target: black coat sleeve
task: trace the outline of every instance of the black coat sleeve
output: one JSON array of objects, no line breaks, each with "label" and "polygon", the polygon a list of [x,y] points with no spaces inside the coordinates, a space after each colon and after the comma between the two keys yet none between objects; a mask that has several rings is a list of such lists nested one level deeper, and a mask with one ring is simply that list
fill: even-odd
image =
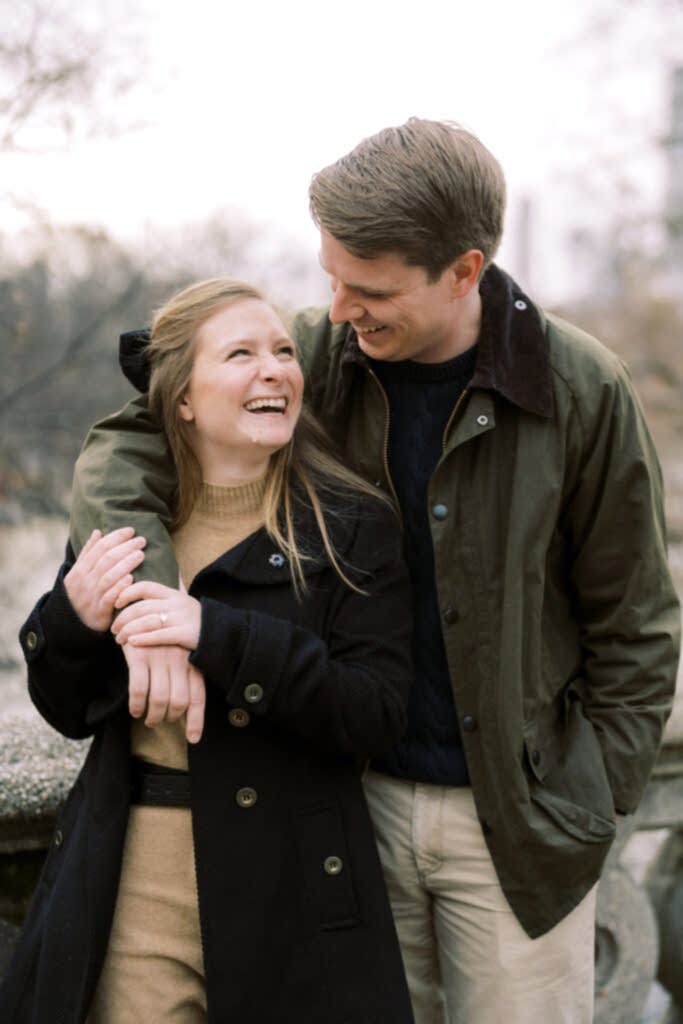
[{"label": "black coat sleeve", "polygon": [[127,701],[127,672],[123,653],[109,632],[97,632],[84,625],[70,604],[64,585],[64,577],[73,563],[73,553],[70,547],[52,590],[41,597],[20,630],[19,638],[28,667],[28,688],[32,701],[43,718],[64,736],[77,739],[91,735],[98,724]]},{"label": "black coat sleeve", "polygon": [[411,647],[412,625],[411,593],[407,570],[402,556],[400,531],[394,514],[387,508],[373,504],[371,512],[358,521],[350,550],[345,553],[347,563],[363,571],[355,575],[364,592],[356,593],[328,569],[327,612],[325,638],[284,618],[253,610],[238,609],[211,598],[202,598],[202,627],[198,646],[191,659],[210,682],[222,690],[229,705],[242,707],[308,739],[321,749],[366,758],[385,750],[401,737],[405,727],[407,698],[412,676]]}]

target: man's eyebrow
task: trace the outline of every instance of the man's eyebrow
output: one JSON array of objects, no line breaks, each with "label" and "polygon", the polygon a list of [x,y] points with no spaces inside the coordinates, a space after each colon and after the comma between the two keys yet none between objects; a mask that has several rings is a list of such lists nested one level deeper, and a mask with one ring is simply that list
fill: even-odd
[{"label": "man's eyebrow", "polygon": [[[379,297],[385,297],[391,295],[395,289],[387,288],[377,289],[368,287],[360,284],[355,284],[352,282],[343,282],[347,288],[349,288],[368,296]],[[323,271],[330,276],[329,272],[326,268],[323,262],[322,255],[318,254],[318,261]]]}]

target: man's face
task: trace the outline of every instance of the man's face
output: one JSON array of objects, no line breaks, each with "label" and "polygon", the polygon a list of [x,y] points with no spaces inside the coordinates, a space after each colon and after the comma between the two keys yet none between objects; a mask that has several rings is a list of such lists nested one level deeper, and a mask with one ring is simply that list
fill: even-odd
[{"label": "man's face", "polygon": [[350,322],[357,333],[361,350],[373,359],[389,361],[411,360],[427,363],[443,362],[458,353],[459,295],[454,267],[447,268],[436,282],[429,282],[425,269],[407,265],[399,255],[394,253],[367,260],[353,256],[341,243],[325,231],[321,231],[320,263],[324,271],[328,274],[333,294],[329,318],[335,323]]}]

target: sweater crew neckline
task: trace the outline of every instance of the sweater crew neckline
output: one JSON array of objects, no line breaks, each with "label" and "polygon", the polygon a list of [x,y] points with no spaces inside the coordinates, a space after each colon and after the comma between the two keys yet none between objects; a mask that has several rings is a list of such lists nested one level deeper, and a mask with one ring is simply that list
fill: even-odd
[{"label": "sweater crew neckline", "polygon": [[266,479],[265,475],[260,479],[256,481],[238,485],[220,485],[203,482],[194,508],[196,513],[213,518],[228,515],[244,515],[262,510],[265,495]]},{"label": "sweater crew neckline", "polygon": [[370,360],[373,367],[380,377],[385,379],[389,378],[430,382],[459,379],[465,375],[469,376],[473,374],[476,363],[478,342],[465,351],[444,362],[436,363],[424,363],[408,360],[393,362],[374,360]]}]

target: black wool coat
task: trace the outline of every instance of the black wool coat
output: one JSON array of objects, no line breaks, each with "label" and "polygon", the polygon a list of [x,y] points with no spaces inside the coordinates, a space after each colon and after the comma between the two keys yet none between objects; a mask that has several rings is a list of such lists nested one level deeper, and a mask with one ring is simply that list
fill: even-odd
[{"label": "black wool coat", "polygon": [[[297,602],[287,562],[262,529],[199,572],[190,590],[202,603],[201,636],[192,658],[207,683],[206,725],[200,743],[189,748],[193,824],[209,1021],[217,1024],[409,1024],[413,1021],[398,945],[360,779],[363,761],[390,746],[403,732],[410,677],[410,593],[395,516],[378,503],[354,499],[338,506],[332,521],[334,543],[364,594],[355,593],[340,580],[326,557],[312,515],[302,506],[297,523],[310,557],[306,563],[308,594]],[[40,600],[19,634],[28,663],[30,696],[44,718],[67,737],[94,737],[87,759],[61,813],[52,845],[0,997],[0,1021],[14,1024],[83,1024],[104,959],[115,904],[129,804],[129,722],[125,661],[110,635],[89,631],[77,618],[66,597],[62,579],[74,556],[69,552],[52,591]],[[237,794],[246,787],[255,791],[256,801],[245,807]],[[234,708],[248,713],[248,725],[234,725]]]}]

